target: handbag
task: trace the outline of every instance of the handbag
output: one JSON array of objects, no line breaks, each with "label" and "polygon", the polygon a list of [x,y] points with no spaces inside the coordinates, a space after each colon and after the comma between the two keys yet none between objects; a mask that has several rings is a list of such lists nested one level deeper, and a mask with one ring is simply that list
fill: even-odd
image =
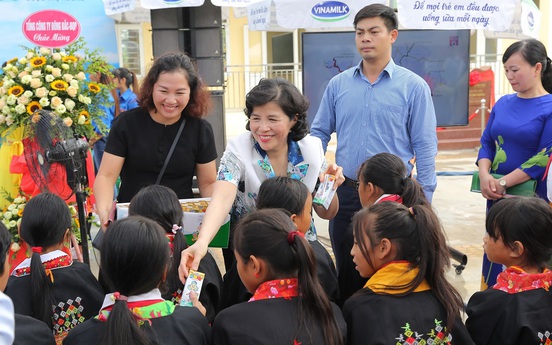
[{"label": "handbag", "polygon": [[[181,135],[185,125],[186,119],[184,118],[173,141],[169,151],[155,183],[156,185],[160,183],[171,157],[175,149],[177,143]],[[103,239],[104,233],[107,229],[112,221],[116,219],[116,213],[117,200],[114,200],[111,207],[109,214],[108,225],[104,232],[101,228],[95,237],[92,242],[93,247],[101,251],[101,246]]]},{"label": "handbag", "polygon": [[[506,194],[510,195],[531,197],[535,196],[535,192],[537,184],[537,180],[531,179],[525,182],[506,188]],[[481,193],[480,184],[479,172],[475,171],[473,174],[472,179],[470,191],[475,192]],[[495,174],[491,174],[494,178],[499,179],[505,175]]]}]

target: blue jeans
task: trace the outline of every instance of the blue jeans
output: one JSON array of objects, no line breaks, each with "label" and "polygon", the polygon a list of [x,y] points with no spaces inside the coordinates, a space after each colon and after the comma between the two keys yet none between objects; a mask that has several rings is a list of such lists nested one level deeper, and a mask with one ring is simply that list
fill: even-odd
[{"label": "blue jeans", "polygon": [[106,138],[104,135],[102,138],[97,141],[94,145],[93,150],[93,159],[95,171],[96,175],[98,173],[101,161],[105,150],[106,142]]}]

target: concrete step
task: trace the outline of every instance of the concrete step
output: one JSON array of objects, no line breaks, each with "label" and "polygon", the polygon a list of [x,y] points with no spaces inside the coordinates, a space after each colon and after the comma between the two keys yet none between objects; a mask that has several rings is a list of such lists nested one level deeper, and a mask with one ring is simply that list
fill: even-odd
[{"label": "concrete step", "polygon": [[472,137],[468,138],[444,139],[438,139],[438,151],[445,150],[451,150],[470,149],[474,149],[480,146],[480,137]]},{"label": "concrete step", "polygon": [[451,128],[441,129],[443,130],[437,130],[437,136],[439,140],[452,139],[479,138],[481,135],[481,130],[478,128],[469,128],[467,127]]}]

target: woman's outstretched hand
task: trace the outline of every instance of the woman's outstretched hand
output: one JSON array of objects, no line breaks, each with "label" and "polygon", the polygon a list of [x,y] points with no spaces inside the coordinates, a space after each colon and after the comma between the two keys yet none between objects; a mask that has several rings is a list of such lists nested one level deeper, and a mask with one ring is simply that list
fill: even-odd
[{"label": "woman's outstretched hand", "polygon": [[198,270],[199,264],[202,258],[206,255],[207,251],[207,245],[203,245],[202,243],[197,242],[192,245],[186,249],[182,251],[181,256],[181,260],[178,271],[179,273],[179,277],[182,283],[185,283],[187,277],[190,269],[194,270]]}]

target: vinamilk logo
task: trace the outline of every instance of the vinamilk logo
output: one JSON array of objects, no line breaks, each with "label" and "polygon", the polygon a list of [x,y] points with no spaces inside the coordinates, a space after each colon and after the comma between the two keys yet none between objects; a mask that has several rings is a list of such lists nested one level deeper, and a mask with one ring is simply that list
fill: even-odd
[{"label": "vinamilk logo", "polygon": [[311,8],[311,16],[316,20],[326,22],[332,22],[339,21],[348,17],[350,14],[349,6],[343,2],[337,1],[326,1],[317,4]]}]

